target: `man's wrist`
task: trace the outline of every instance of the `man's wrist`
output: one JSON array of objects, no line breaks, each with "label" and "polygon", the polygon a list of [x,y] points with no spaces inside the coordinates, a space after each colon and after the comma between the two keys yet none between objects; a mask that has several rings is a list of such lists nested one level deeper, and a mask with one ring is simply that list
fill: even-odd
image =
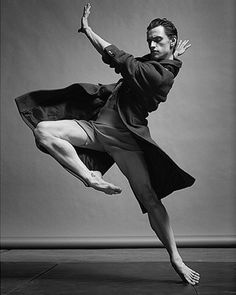
[{"label": "man's wrist", "polygon": [[82,27],[77,31],[80,33],[87,34],[93,30],[89,27],[84,28],[84,26],[82,29]]},{"label": "man's wrist", "polygon": [[87,26],[89,27],[84,28],[84,32],[87,36],[87,34],[92,32],[92,31],[91,27]]}]

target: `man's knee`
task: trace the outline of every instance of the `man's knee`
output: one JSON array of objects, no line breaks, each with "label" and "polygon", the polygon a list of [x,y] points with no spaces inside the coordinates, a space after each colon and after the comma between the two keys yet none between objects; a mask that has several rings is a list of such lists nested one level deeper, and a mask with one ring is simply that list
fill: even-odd
[{"label": "man's knee", "polygon": [[53,136],[50,133],[50,121],[41,121],[43,122],[39,122],[33,132],[35,137],[36,141],[41,144],[45,144],[49,138],[49,137]]},{"label": "man's knee", "polygon": [[156,193],[150,184],[146,183],[148,184],[144,184],[141,186],[139,186],[138,190],[136,190],[135,194],[140,202],[141,202],[148,212],[150,212],[157,206],[158,206],[162,205],[161,200],[159,200]]}]

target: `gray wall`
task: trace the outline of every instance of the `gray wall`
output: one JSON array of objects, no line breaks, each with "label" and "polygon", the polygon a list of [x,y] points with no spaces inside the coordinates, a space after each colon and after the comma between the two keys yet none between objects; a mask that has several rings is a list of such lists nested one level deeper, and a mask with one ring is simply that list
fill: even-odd
[{"label": "gray wall", "polygon": [[[75,178],[62,169],[56,161],[38,150],[35,146],[31,131],[22,121],[17,111],[14,98],[31,90],[61,88],[76,82],[111,83],[120,79],[101,59],[84,36],[77,33],[84,1],[75,0],[2,0],[2,46],[1,117],[2,169],[1,173],[2,219],[2,236],[6,238],[19,239],[67,239],[85,237],[155,237],[148,224],[147,216],[142,214],[125,178],[115,166],[106,174],[106,179],[122,187],[123,191],[121,196],[110,197],[91,189],[87,189]],[[179,29],[180,39],[191,39],[192,47],[183,57],[184,66],[175,83],[166,103],[161,105],[158,111],[150,115],[149,122],[152,136],[161,147],[183,168],[196,177],[197,181],[193,187],[174,193],[163,200],[171,218],[176,237],[192,238],[198,236],[206,239],[217,236],[221,239],[235,235],[234,213],[235,197],[235,93],[235,44],[234,39],[235,21],[234,17],[235,1],[207,0],[180,0],[176,1],[166,0],[135,0],[124,1],[98,0],[92,2],[90,23],[94,30],[109,42],[136,56],[140,56],[148,52],[145,33],[147,24],[155,17],[166,17],[172,20]]]}]

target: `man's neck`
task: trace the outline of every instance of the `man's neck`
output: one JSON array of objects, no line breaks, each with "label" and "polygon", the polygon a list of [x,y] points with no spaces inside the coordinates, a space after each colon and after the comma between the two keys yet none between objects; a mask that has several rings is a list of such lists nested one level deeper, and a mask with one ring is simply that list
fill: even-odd
[{"label": "man's neck", "polygon": [[172,50],[171,51],[167,56],[166,59],[171,60],[175,59],[174,58]]},{"label": "man's neck", "polygon": [[170,52],[170,53],[166,55],[166,56],[161,59],[160,58],[160,62],[162,60],[174,60],[174,57],[173,52]]}]

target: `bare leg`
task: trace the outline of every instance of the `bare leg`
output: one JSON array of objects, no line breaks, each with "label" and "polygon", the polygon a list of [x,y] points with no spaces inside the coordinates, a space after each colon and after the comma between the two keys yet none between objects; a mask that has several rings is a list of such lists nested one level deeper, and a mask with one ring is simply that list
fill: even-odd
[{"label": "bare leg", "polygon": [[83,146],[88,139],[86,133],[77,123],[72,120],[63,120],[61,121],[48,121],[40,122],[37,126],[34,132],[36,139],[50,154],[54,158],[68,171],[76,177],[83,181],[88,186],[92,187],[97,190],[101,191],[107,194],[116,194],[121,192],[120,188],[114,185],[103,180],[101,176],[97,173],[88,169],[78,156],[73,146]]},{"label": "bare leg", "polygon": [[184,282],[187,282],[193,285],[197,284],[199,282],[200,276],[199,274],[185,265],[177,249],[172,228],[171,227],[168,214],[164,206],[160,201],[157,206],[155,206],[152,210],[148,212],[148,217],[152,228],[167,250],[169,254],[171,263],[173,267],[178,274]]},{"label": "bare leg", "polygon": [[175,270],[184,282],[187,282],[193,285],[199,282],[199,274],[185,265],[177,249],[172,228],[170,224],[169,217],[166,210],[161,201],[157,199],[156,194],[152,187],[147,167],[143,155],[141,151],[120,151],[113,155],[114,159],[124,175],[126,176],[135,195],[140,202],[146,207],[151,227],[166,248],[169,254],[171,263]]}]

